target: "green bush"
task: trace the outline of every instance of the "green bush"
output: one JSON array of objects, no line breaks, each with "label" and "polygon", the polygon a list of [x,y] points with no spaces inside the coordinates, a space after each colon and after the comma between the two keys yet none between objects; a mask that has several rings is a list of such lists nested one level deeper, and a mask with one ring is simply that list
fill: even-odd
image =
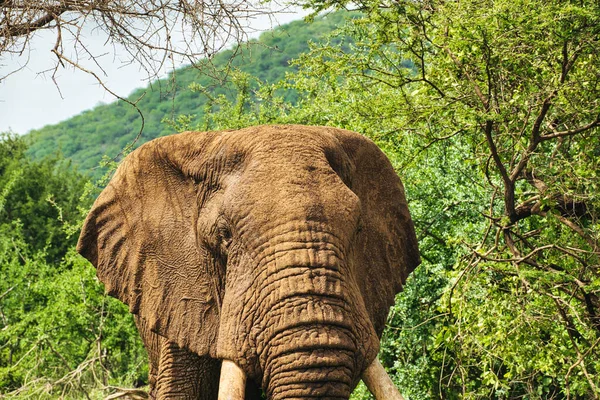
[{"label": "green bush", "polygon": [[25,156],[26,146],[22,139],[5,135],[0,138],[0,300],[0,392],[9,397],[54,398],[65,395],[76,398],[101,392],[112,385],[143,385],[147,374],[146,355],[128,310],[122,303],[106,296],[92,266],[75,252],[74,248],[82,218],[91,203],[95,191],[89,180],[72,169],[69,164],[57,157],[33,162]]}]

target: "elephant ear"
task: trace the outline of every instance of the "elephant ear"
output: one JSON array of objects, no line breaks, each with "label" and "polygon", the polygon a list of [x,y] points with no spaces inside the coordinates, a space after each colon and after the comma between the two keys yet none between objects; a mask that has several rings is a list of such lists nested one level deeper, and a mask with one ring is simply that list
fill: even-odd
[{"label": "elephant ear", "polygon": [[213,135],[205,133],[185,133],[151,141],[133,152],[122,162],[115,175],[94,204],[84,224],[79,240],[77,250],[97,268],[97,275],[104,284],[107,292],[127,304],[131,312],[138,315],[155,332],[178,344],[201,355],[210,353],[216,343],[219,317],[219,286],[217,268],[207,250],[200,246],[196,230],[199,208],[199,186],[188,171],[202,169],[202,152],[214,139]]},{"label": "elephant ear", "polygon": [[336,130],[335,134],[354,166],[351,188],[361,201],[362,213],[362,228],[357,236],[356,257],[358,264],[356,270],[358,283],[368,312],[378,335],[382,334],[389,308],[394,302],[395,295],[401,291],[408,275],[420,264],[418,245],[413,223],[409,213],[403,185],[386,156],[372,141],[361,135],[350,131]]}]

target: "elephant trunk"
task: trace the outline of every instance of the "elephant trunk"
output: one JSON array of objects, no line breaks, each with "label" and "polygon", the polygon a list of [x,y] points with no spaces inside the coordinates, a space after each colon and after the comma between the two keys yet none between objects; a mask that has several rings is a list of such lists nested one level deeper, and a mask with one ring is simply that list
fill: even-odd
[{"label": "elephant trunk", "polygon": [[309,398],[348,399],[363,370],[378,351],[378,339],[359,299],[359,293],[349,273],[349,269],[340,258],[331,254],[303,249],[289,253],[278,260],[279,267],[270,274],[275,283],[260,289],[264,296],[262,309],[255,321],[255,340],[263,382],[269,399]]}]

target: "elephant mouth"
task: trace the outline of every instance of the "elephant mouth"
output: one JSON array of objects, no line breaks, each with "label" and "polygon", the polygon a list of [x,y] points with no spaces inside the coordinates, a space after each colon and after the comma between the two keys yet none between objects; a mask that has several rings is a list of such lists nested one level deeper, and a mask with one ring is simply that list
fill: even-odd
[{"label": "elephant mouth", "polygon": [[353,372],[350,366],[353,362],[354,355],[351,351],[341,350],[308,349],[297,351],[280,356],[269,365],[270,371],[269,379],[265,384],[267,397],[274,400],[294,398],[315,398],[348,399],[351,393],[353,385]]}]

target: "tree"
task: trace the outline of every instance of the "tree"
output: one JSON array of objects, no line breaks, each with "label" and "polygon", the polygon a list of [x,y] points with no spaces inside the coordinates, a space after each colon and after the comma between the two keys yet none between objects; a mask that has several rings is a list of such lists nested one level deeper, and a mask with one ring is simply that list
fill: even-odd
[{"label": "tree", "polygon": [[76,238],[66,232],[63,225],[74,223],[79,217],[79,207],[83,201],[90,203],[91,196],[82,200],[81,196],[87,183],[88,179],[73,169],[68,162],[56,156],[35,162],[30,161],[26,155],[27,144],[21,138],[0,134],[0,226],[10,226],[17,223],[25,241],[33,252],[45,252],[48,262],[59,262],[76,242]]},{"label": "tree", "polygon": [[[118,0],[114,1],[100,0],[0,0],[0,59],[12,55],[26,58],[33,36],[39,31],[52,31],[55,38],[51,51],[56,58],[53,77],[60,67],[71,67],[92,74],[103,87],[101,72],[94,72],[102,69],[98,54],[92,53],[86,41],[86,32],[99,31],[106,33],[107,43],[124,48],[129,57],[123,63],[137,63],[148,72],[149,78],[157,78],[165,64],[175,66],[182,62],[198,65],[226,46],[242,41],[250,30],[250,20],[259,15],[271,14],[271,8],[251,0],[244,0],[227,2],[217,1],[200,2],[193,0]],[[85,63],[85,59],[93,61],[90,67]],[[105,86],[111,94],[120,97]]]}]

